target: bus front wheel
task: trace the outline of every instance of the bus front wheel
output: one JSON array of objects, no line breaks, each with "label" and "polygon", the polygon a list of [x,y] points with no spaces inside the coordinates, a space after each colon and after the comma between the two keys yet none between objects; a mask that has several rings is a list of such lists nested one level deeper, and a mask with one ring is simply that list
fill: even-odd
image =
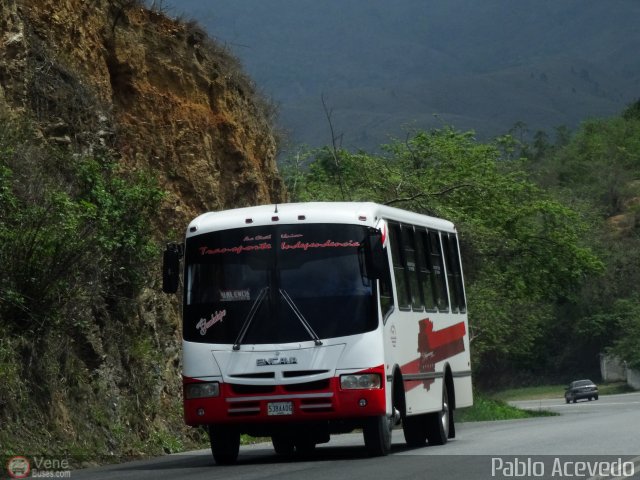
[{"label": "bus front wheel", "polygon": [[217,464],[222,465],[227,465],[234,464],[237,460],[240,444],[240,435],[239,431],[231,427],[224,425],[209,425],[209,435],[212,454]]},{"label": "bus front wheel", "polygon": [[277,455],[288,457],[292,456],[294,452],[295,446],[294,439],[290,436],[278,434],[272,436],[272,443],[275,451]]},{"label": "bus front wheel", "polygon": [[364,426],[363,431],[364,440],[367,450],[371,456],[387,456],[391,449],[392,421],[387,415],[380,415],[382,416],[373,417],[368,419]]}]

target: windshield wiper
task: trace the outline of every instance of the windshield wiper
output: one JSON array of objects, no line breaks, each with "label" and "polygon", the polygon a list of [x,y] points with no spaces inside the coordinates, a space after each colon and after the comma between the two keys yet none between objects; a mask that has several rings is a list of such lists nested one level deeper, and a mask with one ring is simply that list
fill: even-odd
[{"label": "windshield wiper", "polygon": [[316,332],[312,328],[308,322],[304,317],[287,292],[283,289],[279,289],[280,293],[289,307],[291,308],[295,315],[306,330],[314,341],[315,345],[319,346],[323,344]]},{"label": "windshield wiper", "polygon": [[260,306],[267,294],[270,287],[264,287],[259,293],[252,305],[243,324],[238,336],[235,341],[233,346],[233,350],[239,350],[241,344]]}]

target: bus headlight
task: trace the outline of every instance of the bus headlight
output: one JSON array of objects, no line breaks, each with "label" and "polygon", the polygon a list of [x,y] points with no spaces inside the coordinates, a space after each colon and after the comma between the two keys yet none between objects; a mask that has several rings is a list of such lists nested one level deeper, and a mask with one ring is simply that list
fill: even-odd
[{"label": "bus headlight", "polygon": [[372,374],[349,374],[340,376],[340,384],[342,389],[374,389],[381,388],[381,378],[379,374],[370,373]]},{"label": "bus headlight", "polygon": [[207,382],[205,383],[193,383],[185,385],[185,398],[188,399],[204,398],[209,397],[215,397],[219,396],[219,382]]}]

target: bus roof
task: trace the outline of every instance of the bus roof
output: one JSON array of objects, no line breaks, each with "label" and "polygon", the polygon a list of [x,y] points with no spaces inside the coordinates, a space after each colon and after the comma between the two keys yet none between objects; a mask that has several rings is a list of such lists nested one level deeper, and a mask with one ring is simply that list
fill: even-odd
[{"label": "bus roof", "polygon": [[455,228],[452,222],[445,220],[371,202],[309,202],[305,203],[274,204],[249,207],[206,213],[199,216],[190,223],[187,232],[188,236],[214,231],[238,228],[279,224],[316,223],[332,223],[359,224],[374,227],[380,219],[389,220],[428,227],[444,231],[454,232]]}]

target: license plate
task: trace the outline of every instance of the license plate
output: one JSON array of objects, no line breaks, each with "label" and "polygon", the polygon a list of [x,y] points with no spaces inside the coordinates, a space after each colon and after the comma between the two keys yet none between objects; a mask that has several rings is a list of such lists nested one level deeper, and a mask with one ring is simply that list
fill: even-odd
[{"label": "license plate", "polygon": [[267,415],[293,415],[293,402],[272,402],[267,404]]}]

